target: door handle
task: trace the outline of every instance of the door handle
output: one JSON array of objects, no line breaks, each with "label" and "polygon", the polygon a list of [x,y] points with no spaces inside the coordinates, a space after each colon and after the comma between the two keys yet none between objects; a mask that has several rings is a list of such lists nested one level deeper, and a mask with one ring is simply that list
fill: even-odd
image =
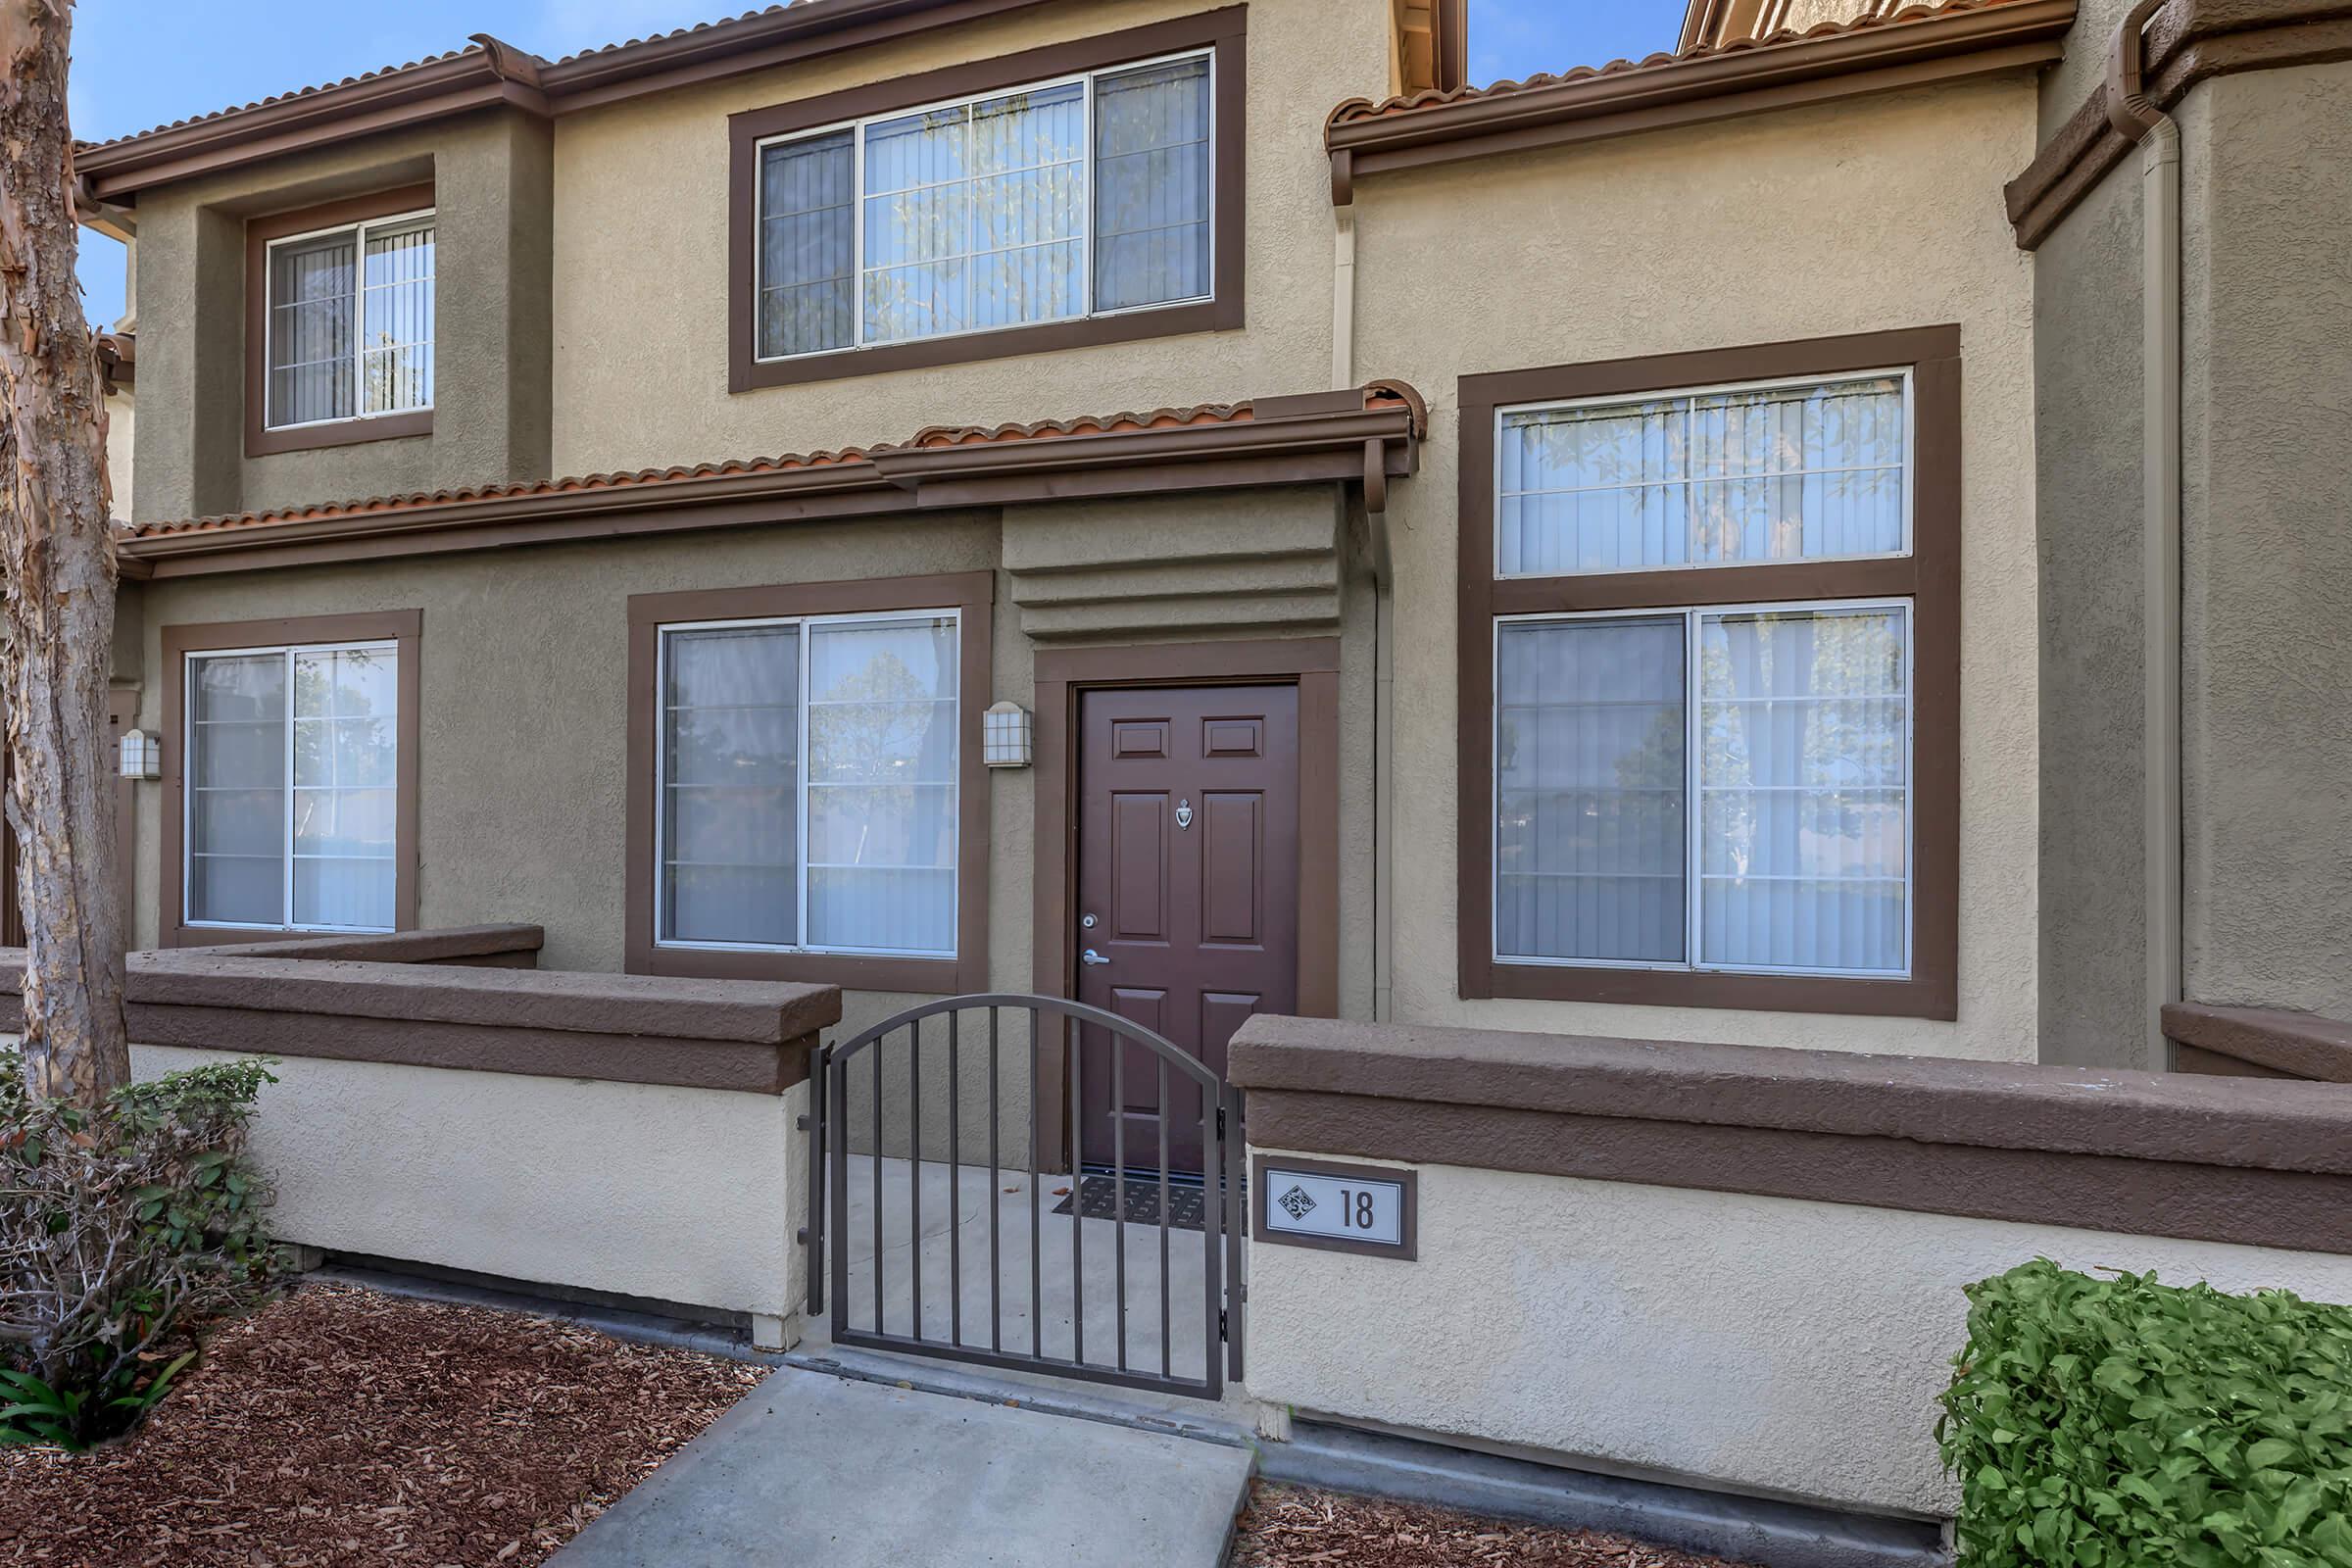
[{"label": "door handle", "polygon": [[1096,950],[1090,947],[1083,951],[1081,957],[1081,962],[1090,966],[1105,965],[1111,962],[1110,958],[1102,955]]}]

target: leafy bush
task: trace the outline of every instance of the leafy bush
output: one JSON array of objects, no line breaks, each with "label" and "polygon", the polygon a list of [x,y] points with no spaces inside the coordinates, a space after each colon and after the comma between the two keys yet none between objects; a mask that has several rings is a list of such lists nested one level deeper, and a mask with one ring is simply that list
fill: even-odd
[{"label": "leafy bush", "polygon": [[2152,1275],[2094,1279],[2038,1259],[1970,1288],[1969,1337],[1936,1428],[1944,1459],[1963,1484],[1958,1537],[1965,1568],[2051,1565],[2090,1568],[2181,1564],[2193,1568],[2352,1568],[2352,1308],[2310,1303],[2282,1291],[2231,1297],[2202,1284],[2183,1289],[2159,1285]]},{"label": "leafy bush", "polygon": [[283,1263],[261,1230],[270,1194],[244,1158],[247,1126],[261,1086],[273,1080],[260,1060],[213,1064],[120,1090],[96,1112],[27,1099],[16,1052],[0,1047],[0,1446],[40,1441],[77,1448],[122,1432],[158,1400],[186,1361],[193,1334],[205,1321],[250,1304],[271,1286]]}]

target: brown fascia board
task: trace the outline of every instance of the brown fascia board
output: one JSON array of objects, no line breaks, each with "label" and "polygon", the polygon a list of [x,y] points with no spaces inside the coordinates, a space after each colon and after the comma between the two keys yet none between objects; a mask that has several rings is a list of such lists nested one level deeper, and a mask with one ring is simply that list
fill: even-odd
[{"label": "brown fascia board", "polygon": [[1335,204],[1351,201],[1353,179],[1369,173],[1702,122],[1825,100],[1870,95],[1938,81],[2040,66],[2061,58],[2063,37],[2076,20],[2077,0],[2025,0],[1934,19],[1762,45],[1532,88],[1497,92],[1327,124],[1326,145],[1333,162]]},{"label": "brown fascia board", "polygon": [[484,34],[475,34],[477,47],[76,150],[75,170],[91,202],[122,202],[148,186],[502,104],[540,117],[583,110],[626,98],[829,54],[1047,3],[1039,0],[810,0],[549,62]]},{"label": "brown fascia board", "polygon": [[1199,490],[1361,480],[1376,450],[1384,477],[1405,477],[1417,470],[1417,398],[1367,411],[1360,391],[1320,397],[1259,400],[1272,416],[1171,427],[876,449],[864,460],[775,471],[548,491],[534,494],[364,510],[318,517],[123,538],[117,549],[124,577],[165,578],[403,555],[438,553],[973,506]]},{"label": "brown fascia board", "polygon": [[[2176,0],[2150,18],[2145,33],[2145,96],[2159,109],[2170,109],[2201,81],[2226,74],[2352,60],[2352,0]],[[2034,250],[2103,178],[2130,155],[2134,143],[2110,122],[2108,85],[2102,80],[2003,192],[2019,249]],[[2094,41],[2096,47],[2113,50],[2113,39]]]}]

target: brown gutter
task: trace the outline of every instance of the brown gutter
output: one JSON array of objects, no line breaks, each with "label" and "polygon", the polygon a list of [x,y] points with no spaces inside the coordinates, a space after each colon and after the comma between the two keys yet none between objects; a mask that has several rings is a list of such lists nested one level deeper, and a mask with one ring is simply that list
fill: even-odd
[{"label": "brown gutter", "polygon": [[[2140,97],[2155,110],[2169,110],[2200,82],[2226,74],[2352,60],[2352,0],[2171,0],[2147,23]],[[2034,250],[2077,205],[2131,154],[2136,139],[2115,124],[2117,85],[2111,78],[2092,90],[2024,172],[2005,187],[2007,210],[2020,249]]]},{"label": "brown gutter", "polygon": [[1345,104],[1326,127],[1326,146],[1333,163],[1335,204],[1348,203],[1354,178],[1375,172],[1596,139],[2041,65],[2060,58],[2062,38],[2074,22],[2077,0],[2021,0],[1943,15],[1734,49],[1540,85],[1500,89],[1379,113]]},{"label": "brown gutter", "polygon": [[543,118],[742,73],[762,70],[1041,5],[1046,0],[808,0],[551,62],[483,33],[466,49],[75,150],[75,167],[93,202],[124,202],[144,187],[499,105]]}]

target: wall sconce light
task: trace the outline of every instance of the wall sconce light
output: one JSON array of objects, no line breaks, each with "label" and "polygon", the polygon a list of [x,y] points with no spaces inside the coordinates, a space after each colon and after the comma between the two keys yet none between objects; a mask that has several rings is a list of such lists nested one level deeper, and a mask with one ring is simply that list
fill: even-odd
[{"label": "wall sconce light", "polygon": [[124,733],[120,740],[120,774],[122,778],[137,780],[156,780],[161,778],[160,743],[155,736],[134,728]]},{"label": "wall sconce light", "polygon": [[983,713],[983,760],[986,767],[1028,767],[1033,761],[1033,722],[1031,713],[1015,703],[1004,701],[992,706]]}]

